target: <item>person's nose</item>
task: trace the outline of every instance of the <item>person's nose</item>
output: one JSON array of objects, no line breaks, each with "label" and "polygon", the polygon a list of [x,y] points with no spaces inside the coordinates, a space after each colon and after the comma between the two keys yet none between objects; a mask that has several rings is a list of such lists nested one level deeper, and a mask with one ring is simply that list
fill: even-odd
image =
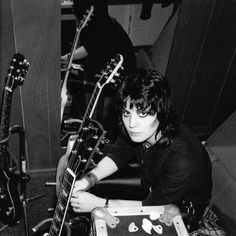
[{"label": "person's nose", "polygon": [[132,128],[137,126],[138,122],[137,117],[135,115],[131,115],[129,121],[129,127]]}]

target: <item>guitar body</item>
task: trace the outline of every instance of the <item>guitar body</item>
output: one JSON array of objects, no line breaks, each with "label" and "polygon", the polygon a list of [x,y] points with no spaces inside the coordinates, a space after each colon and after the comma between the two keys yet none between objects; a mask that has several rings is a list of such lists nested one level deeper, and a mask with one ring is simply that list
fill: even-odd
[{"label": "guitar body", "polygon": [[23,55],[16,53],[10,63],[10,66],[7,75],[5,83],[5,88],[3,94],[2,104],[1,108],[0,135],[0,221],[7,225],[12,226],[16,225],[20,220],[22,214],[22,210],[20,198],[18,190],[19,177],[15,173],[10,171],[11,166],[9,161],[10,159],[10,155],[8,149],[10,134],[9,130],[10,114],[11,109],[12,95],[14,90],[18,85],[22,85],[29,66],[29,62],[25,59]]},{"label": "guitar body", "polygon": [[17,175],[8,171],[3,171],[5,170],[0,169],[0,207],[1,205],[0,212],[0,220],[4,223],[10,226],[14,226],[15,225],[20,221],[21,217],[21,212],[22,212],[21,208],[21,204],[17,187],[19,182],[19,179]]}]

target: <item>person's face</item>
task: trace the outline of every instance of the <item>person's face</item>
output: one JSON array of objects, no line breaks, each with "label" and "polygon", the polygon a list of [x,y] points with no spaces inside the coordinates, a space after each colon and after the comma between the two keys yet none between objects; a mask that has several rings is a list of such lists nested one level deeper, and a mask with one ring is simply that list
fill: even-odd
[{"label": "person's face", "polygon": [[130,108],[130,99],[126,102],[126,106],[123,110],[122,115],[122,120],[127,131],[132,141],[135,142],[139,143],[148,141],[152,146],[156,142],[155,135],[157,131],[159,125],[159,121],[157,118],[157,114],[155,113],[154,115],[150,115],[145,111],[139,112],[135,106],[131,109]]}]

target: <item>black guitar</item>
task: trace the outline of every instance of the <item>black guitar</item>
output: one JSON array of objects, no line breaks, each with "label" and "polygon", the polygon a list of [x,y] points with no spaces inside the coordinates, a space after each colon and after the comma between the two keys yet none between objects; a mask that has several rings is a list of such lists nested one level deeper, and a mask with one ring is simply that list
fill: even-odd
[{"label": "black guitar", "polygon": [[85,14],[82,18],[82,19],[76,29],[76,32],[72,46],[71,51],[69,55],[69,60],[67,68],[63,81],[61,89],[61,122],[63,119],[63,115],[64,111],[68,98],[67,86],[67,82],[69,77],[70,70],[72,65],[73,57],[75,51],[79,41],[80,34],[82,30],[88,23],[88,22],[93,14],[94,8],[92,5],[89,10],[87,10]]},{"label": "black guitar", "polygon": [[10,168],[10,155],[8,151],[8,141],[10,134],[9,130],[12,95],[14,90],[18,85],[22,85],[25,79],[26,74],[29,66],[29,62],[25,59],[23,55],[16,53],[13,57],[10,63],[10,66],[6,77],[1,109],[1,115],[0,138],[0,221],[10,226],[14,226],[20,221],[22,209],[18,190],[18,186],[19,178]]},{"label": "black guitar", "polygon": [[[94,90],[86,111],[82,122],[74,140],[71,143],[72,147],[68,149],[68,156],[66,156],[67,162],[66,168],[61,167],[59,172],[61,173],[62,179],[58,195],[58,199],[53,218],[43,221],[33,228],[33,230],[38,236],[38,234],[46,236],[59,236],[64,235],[71,236],[70,230],[64,227],[66,222],[66,217],[74,184],[77,178],[82,176],[95,166],[96,166],[96,162],[94,160],[94,154],[99,151],[99,146],[105,138],[106,131],[105,131],[100,123],[96,121],[91,119],[93,113],[98,100],[98,98],[104,86],[112,81],[114,77],[118,75],[117,71],[121,68],[123,61],[123,55],[117,54],[115,58],[111,60],[108,64],[106,69],[101,76]],[[41,232],[41,228],[44,228],[47,223],[51,222],[50,229],[45,232],[44,229]]]}]

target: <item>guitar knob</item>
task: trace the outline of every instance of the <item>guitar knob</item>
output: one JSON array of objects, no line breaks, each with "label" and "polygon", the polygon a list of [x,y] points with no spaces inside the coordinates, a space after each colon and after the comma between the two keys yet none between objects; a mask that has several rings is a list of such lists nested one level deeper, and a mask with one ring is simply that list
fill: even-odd
[{"label": "guitar knob", "polygon": [[103,153],[100,149],[96,149],[96,153],[99,155],[103,155]]},{"label": "guitar knob", "polygon": [[101,142],[102,144],[106,144],[110,143],[109,139],[103,138]]}]

